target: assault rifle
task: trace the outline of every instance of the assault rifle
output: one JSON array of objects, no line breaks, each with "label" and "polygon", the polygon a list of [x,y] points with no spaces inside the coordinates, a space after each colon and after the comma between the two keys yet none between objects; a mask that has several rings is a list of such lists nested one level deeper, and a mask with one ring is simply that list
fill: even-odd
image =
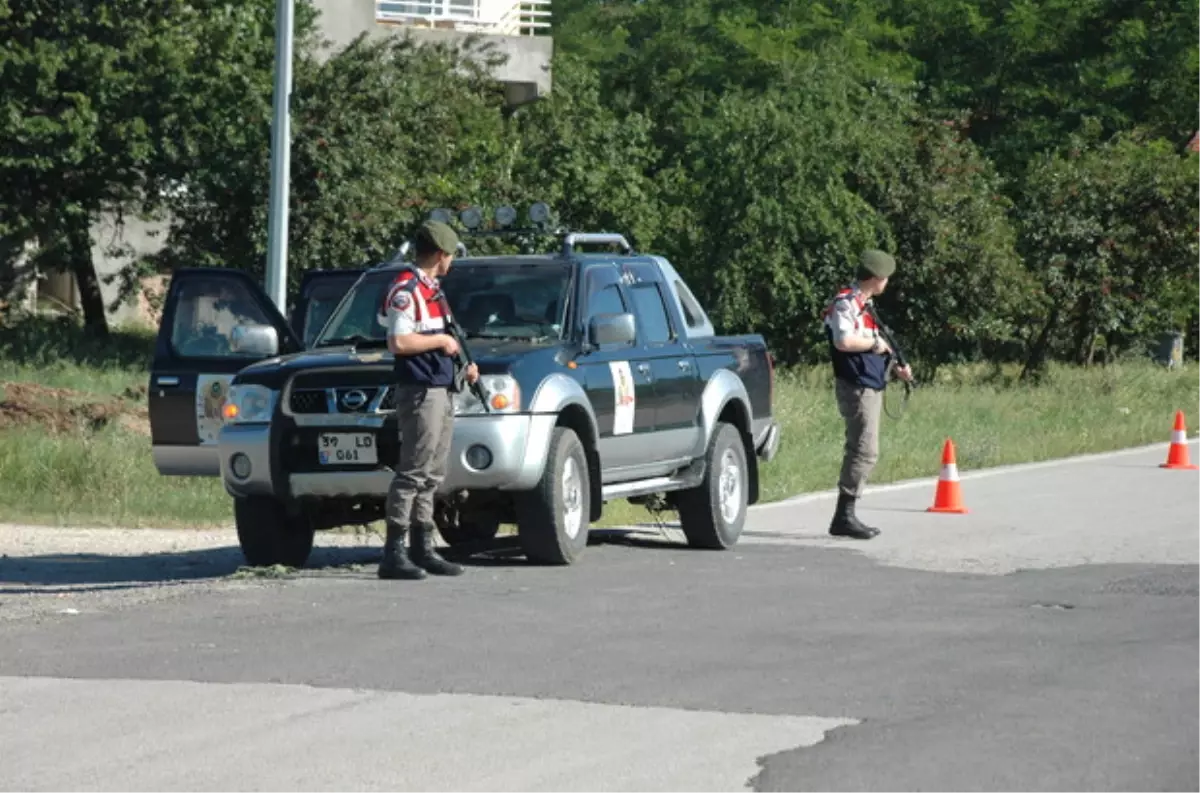
[{"label": "assault rifle", "polygon": [[[876,311],[872,302],[868,302],[865,307],[865,311],[873,318],[879,334],[891,349],[893,356],[888,368],[888,380],[892,380],[892,372],[895,367],[904,367],[909,365],[906,357],[890,328],[883,322]],[[899,420],[906,408],[910,397],[916,385],[915,381],[902,380],[904,391],[904,396],[901,406],[900,415],[894,416],[888,411],[888,415],[893,418]],[[885,412],[887,412],[885,399]]]},{"label": "assault rifle", "polygon": [[[454,392],[462,392],[467,385],[466,380],[466,371],[474,363],[466,343],[466,335],[454,317],[443,292],[439,290],[437,297],[438,301],[441,305],[445,331],[454,338],[460,351],[454,356],[455,362],[454,380],[452,388]],[[473,394],[479,399],[483,406],[485,412],[491,413],[486,394],[483,389],[481,379],[477,380],[468,386]]]}]

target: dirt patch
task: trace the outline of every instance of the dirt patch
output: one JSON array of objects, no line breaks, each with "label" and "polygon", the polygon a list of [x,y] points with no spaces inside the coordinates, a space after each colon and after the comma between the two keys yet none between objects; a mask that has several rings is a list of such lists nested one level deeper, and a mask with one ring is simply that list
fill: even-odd
[{"label": "dirt patch", "polygon": [[37,384],[4,382],[0,384],[0,429],[24,427],[41,427],[57,434],[102,430],[114,422],[128,431],[149,437],[150,427],[144,389],[139,392],[131,389],[121,396],[105,398],[67,389],[46,387]]}]

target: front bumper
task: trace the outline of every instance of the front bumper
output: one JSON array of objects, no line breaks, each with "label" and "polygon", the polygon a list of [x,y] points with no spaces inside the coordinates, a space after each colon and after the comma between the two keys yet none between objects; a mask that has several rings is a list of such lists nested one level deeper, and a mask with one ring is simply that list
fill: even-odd
[{"label": "front bumper", "polygon": [[[446,478],[439,492],[466,490],[527,490],[535,486],[543,471],[556,418],[550,414],[509,414],[456,416]],[[267,425],[227,425],[222,431],[219,441],[222,479],[230,496],[268,495],[283,499],[311,497],[385,497],[394,474],[391,466],[385,464],[357,470],[286,472],[286,463],[271,444],[282,444],[282,439],[272,437],[285,431]],[[477,468],[468,463],[468,450],[481,446],[492,457],[489,465]],[[234,474],[233,459],[241,453],[249,461],[250,475],[240,478]],[[351,431],[394,432],[387,426],[369,428],[361,426],[321,427],[328,431]]]}]

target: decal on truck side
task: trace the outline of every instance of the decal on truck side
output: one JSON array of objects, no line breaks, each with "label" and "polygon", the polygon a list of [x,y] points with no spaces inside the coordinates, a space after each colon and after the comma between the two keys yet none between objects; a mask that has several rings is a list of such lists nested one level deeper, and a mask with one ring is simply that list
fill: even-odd
[{"label": "decal on truck side", "polygon": [[609,364],[614,386],[614,401],[615,411],[613,429],[613,435],[630,434],[633,430],[636,407],[636,388],[628,361],[616,361]]}]

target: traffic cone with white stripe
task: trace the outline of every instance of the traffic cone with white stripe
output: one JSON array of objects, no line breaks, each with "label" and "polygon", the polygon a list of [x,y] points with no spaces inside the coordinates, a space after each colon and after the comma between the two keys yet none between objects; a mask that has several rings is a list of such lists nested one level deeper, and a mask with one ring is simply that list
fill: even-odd
[{"label": "traffic cone with white stripe", "polygon": [[1198,470],[1198,466],[1190,463],[1187,441],[1185,417],[1183,411],[1179,410],[1176,414],[1171,443],[1169,449],[1167,461],[1159,466],[1162,468],[1171,469]]},{"label": "traffic cone with white stripe", "polygon": [[935,495],[934,504],[926,511],[937,513],[944,513],[963,514],[969,512],[963,504],[956,461],[955,450],[952,440],[947,438],[944,446],[941,470]]}]

